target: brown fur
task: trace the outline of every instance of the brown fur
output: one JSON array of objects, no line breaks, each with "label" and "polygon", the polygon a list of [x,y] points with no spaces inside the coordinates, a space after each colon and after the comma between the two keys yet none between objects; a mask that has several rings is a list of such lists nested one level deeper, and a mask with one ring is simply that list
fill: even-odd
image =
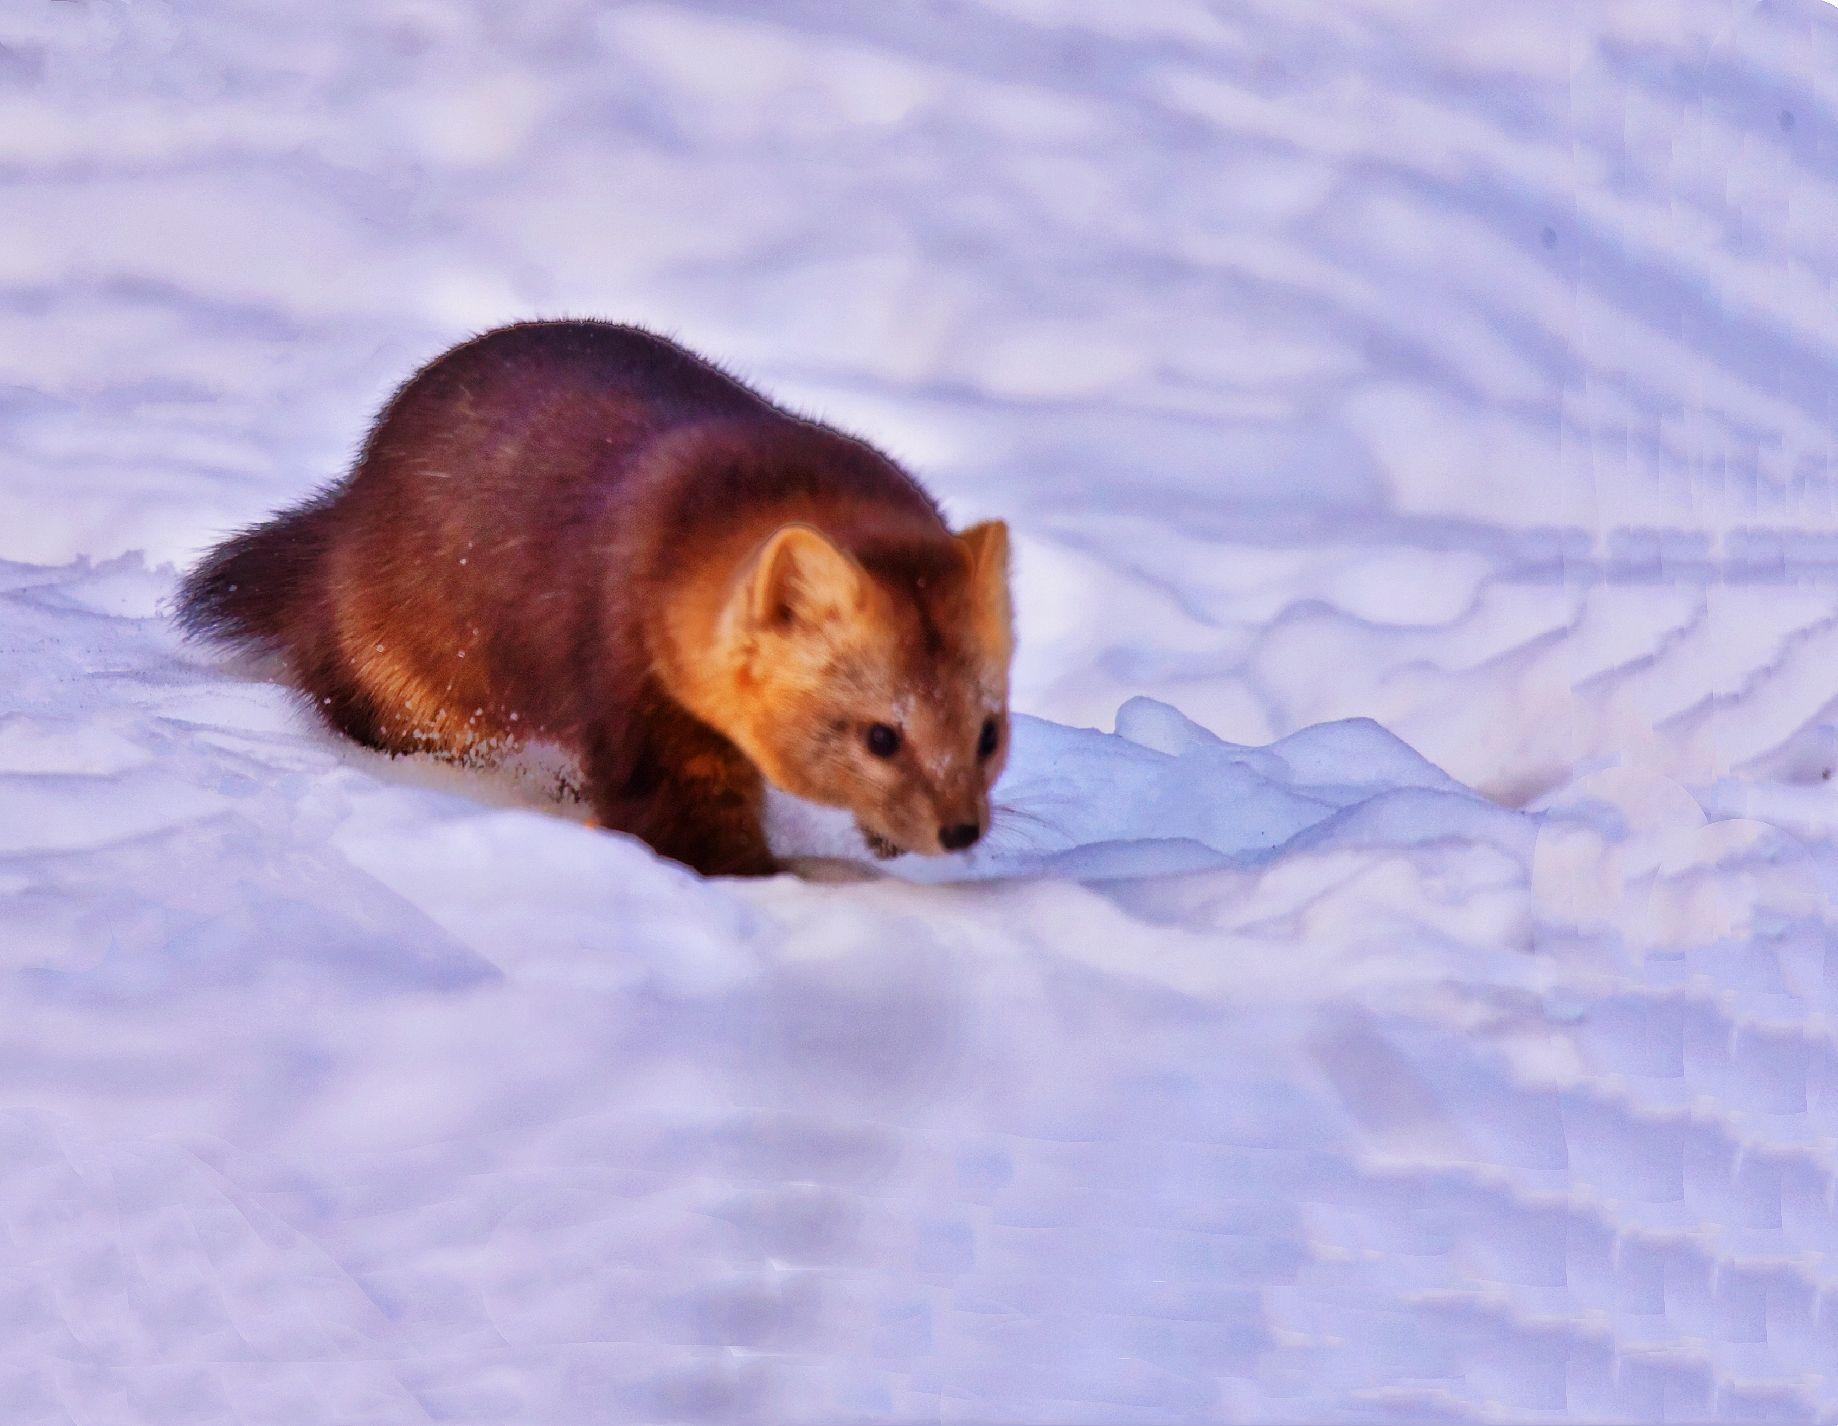
[{"label": "brown fur", "polygon": [[[593,322],[539,322],[500,329],[451,350],[411,378],[384,409],[349,477],[310,501],[221,545],[184,583],[180,614],[188,629],[277,653],[289,678],[333,726],[369,747],[460,756],[494,742],[546,739],[577,756],[596,817],[707,873],[764,873],[775,867],[761,828],[762,776],[795,793],[851,809],[877,846],[937,852],[941,828],[988,826],[988,791],[1006,752],[1010,627],[1006,531],[996,521],[953,536],[923,488],[868,443],[788,413],[682,348],[636,328]],[[900,728],[896,756],[876,759],[863,744],[872,722]],[[994,757],[976,757],[979,729],[992,716],[1000,734]]]}]

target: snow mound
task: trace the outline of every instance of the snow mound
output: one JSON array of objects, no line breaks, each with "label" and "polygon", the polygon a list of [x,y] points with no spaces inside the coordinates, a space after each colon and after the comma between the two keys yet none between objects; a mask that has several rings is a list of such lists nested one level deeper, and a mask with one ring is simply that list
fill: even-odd
[{"label": "snow mound", "polygon": [[1712,823],[1666,778],[1605,773],[1531,815],[1489,804],[1368,720],[1324,723],[1258,748],[1223,742],[1164,702],[1130,700],[1110,734],[1021,717],[999,833],[967,863],[904,860],[865,884],[708,882],[570,817],[535,785],[367,754],[322,735],[277,687],[221,669],[158,616],[171,576],[130,560],[0,571],[0,628],[14,657],[0,696],[5,1018],[12,1029],[0,1197],[9,1207],[4,1405],[18,1419],[115,1402],[137,1420],[732,1418],[1285,1419],[1350,1412],[1407,1417],[1481,1399],[1505,1415],[1809,1413],[1837,1364],[1828,1317],[1834,1042],[1830,906],[1804,851],[1762,824]]}]

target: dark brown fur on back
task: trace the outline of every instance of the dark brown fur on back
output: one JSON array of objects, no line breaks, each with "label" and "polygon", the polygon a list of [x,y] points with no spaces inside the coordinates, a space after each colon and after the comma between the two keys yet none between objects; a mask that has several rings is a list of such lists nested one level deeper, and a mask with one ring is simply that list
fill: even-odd
[{"label": "dark brown fur on back", "polygon": [[673,700],[659,679],[655,614],[701,551],[765,509],[820,524],[882,581],[909,598],[913,618],[903,637],[946,655],[942,626],[962,617],[949,573],[953,541],[930,497],[892,461],[862,441],[788,413],[681,347],[634,327],[584,321],[528,323],[495,331],[451,350],[409,380],[384,409],[347,479],[219,547],[184,583],[180,611],[187,630],[278,654],[289,678],[335,728],[376,749],[461,754],[493,740],[549,739],[577,755],[597,817],[706,872],[759,873],[773,866],[760,829],[761,774],[730,740]]}]

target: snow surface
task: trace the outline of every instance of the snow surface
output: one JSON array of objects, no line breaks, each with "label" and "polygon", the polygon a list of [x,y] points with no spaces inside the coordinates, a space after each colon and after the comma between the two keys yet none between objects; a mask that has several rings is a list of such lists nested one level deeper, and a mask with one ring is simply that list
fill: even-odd
[{"label": "snow surface", "polygon": [[[106,1423],[1818,1419],[1838,1418],[1838,245],[1838,10],[1813,0],[1567,2],[966,0],[940,5],[69,1],[0,11],[0,1421]],[[907,458],[962,520],[1005,514],[1018,535],[1022,647],[1007,811],[977,854],[858,883],[707,882],[580,822],[540,758],[495,779],[341,746],[256,673],[179,642],[163,610],[179,568],[215,538],[337,473],[390,385],[460,335],[518,315],[598,313],[655,324]],[[788,847],[835,850],[835,819],[783,805]]]}]

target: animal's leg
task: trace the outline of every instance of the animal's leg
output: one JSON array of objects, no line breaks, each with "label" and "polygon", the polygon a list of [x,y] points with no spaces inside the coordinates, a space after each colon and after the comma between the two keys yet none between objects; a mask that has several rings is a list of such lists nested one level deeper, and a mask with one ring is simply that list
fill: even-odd
[{"label": "animal's leg", "polygon": [[357,679],[354,673],[335,652],[321,655],[306,666],[295,669],[295,681],[315,711],[330,727],[362,746],[394,755],[420,751],[426,744],[416,738],[399,718],[391,718]]},{"label": "animal's leg", "polygon": [[609,735],[593,745],[586,759],[587,796],[602,826],[636,835],[661,854],[678,860],[705,875],[771,875],[780,869],[767,844],[762,824],[763,786],[760,774],[737,748],[684,715],[647,731],[638,747],[625,746]]}]

